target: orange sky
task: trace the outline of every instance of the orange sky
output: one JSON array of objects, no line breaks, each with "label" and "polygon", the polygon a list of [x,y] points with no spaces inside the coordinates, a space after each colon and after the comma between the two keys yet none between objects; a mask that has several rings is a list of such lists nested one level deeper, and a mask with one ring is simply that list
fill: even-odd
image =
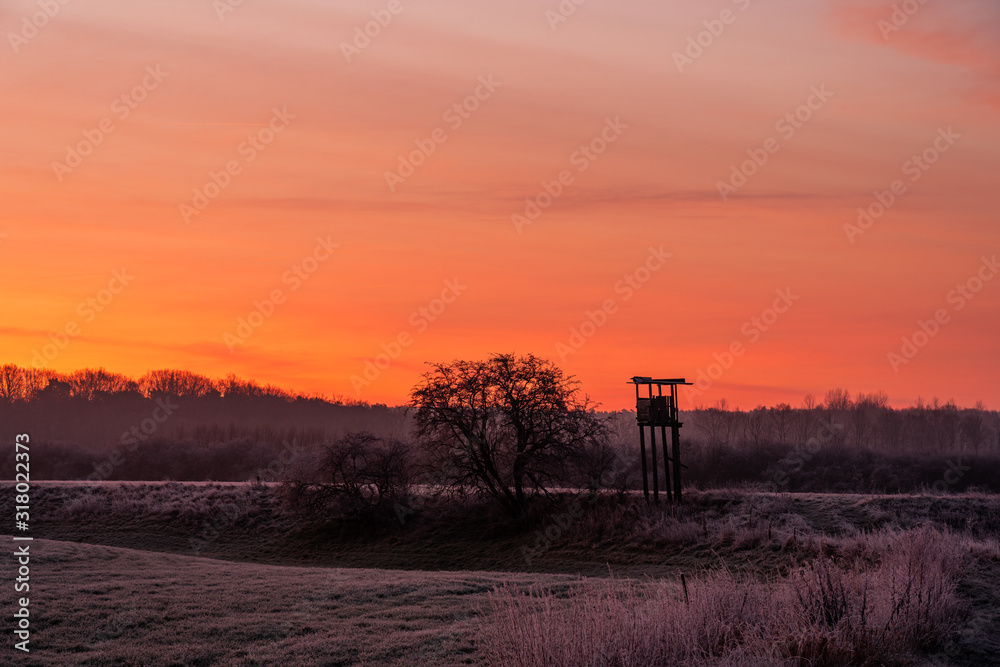
[{"label": "orange sky", "polygon": [[[1000,6],[984,0],[924,4],[911,16],[893,18],[892,2],[725,1],[688,3],[586,1],[564,18],[556,0],[474,3],[376,0],[364,3],[248,0],[220,14],[225,1],[71,2],[27,28],[39,4],[16,0],[0,9],[5,45],[0,48],[0,197],[0,269],[3,287],[0,360],[63,370],[95,365],[136,375],[153,368],[180,367],[215,376],[231,372],[298,390],[401,403],[427,361],[483,357],[493,352],[533,353],[556,360],[608,409],[629,406],[632,374],[715,378],[685,397],[683,407],[726,400],[747,409],[844,386],[853,392],[884,389],[897,406],[936,396],[998,408],[1000,282],[989,262],[1000,250],[995,196],[1000,155]],[[898,179],[901,195],[862,234],[847,228]],[[720,196],[719,184],[755,154],[745,184]],[[902,343],[938,312],[943,322],[907,352]],[[374,17],[384,20],[366,45],[347,47]],[[398,167],[420,144],[426,148],[412,172]],[[194,191],[215,195],[197,214]],[[934,163],[922,168],[911,160],[927,151]],[[548,204],[536,218],[525,198]],[[970,298],[949,292],[969,280]],[[793,297],[768,312],[786,289]]]}]

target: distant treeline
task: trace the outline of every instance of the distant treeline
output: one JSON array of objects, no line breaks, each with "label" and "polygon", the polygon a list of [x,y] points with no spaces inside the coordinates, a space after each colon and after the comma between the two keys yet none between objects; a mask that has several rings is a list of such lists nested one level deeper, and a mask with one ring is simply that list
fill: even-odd
[{"label": "distant treeline", "polygon": [[[29,433],[32,443],[31,470],[33,479],[245,480],[265,475],[274,480],[310,459],[309,453],[349,432],[365,430],[405,437],[409,429],[404,409],[349,400],[295,394],[230,375],[218,381],[183,370],[156,370],[135,379],[101,369],[87,369],[66,374],[7,365],[0,367],[0,439],[11,444],[16,433]],[[13,477],[13,446],[3,450],[3,478]]]},{"label": "distant treeline", "polygon": [[168,396],[180,398],[223,397],[238,398],[273,398],[286,400],[317,399],[339,405],[366,405],[366,403],[340,397],[329,399],[289,392],[272,385],[261,385],[251,380],[245,380],[230,374],[221,379],[214,379],[185,370],[165,369],[150,371],[137,379],[102,369],[84,369],[65,374],[48,369],[23,368],[13,364],[0,365],[0,403],[32,402],[75,398],[99,403],[117,397],[146,397]]},{"label": "distant treeline", "polygon": [[818,438],[824,446],[843,446],[885,452],[991,452],[1000,454],[1000,412],[987,410],[980,401],[974,408],[960,408],[950,401],[942,404],[936,397],[929,405],[920,400],[912,408],[894,409],[888,406],[887,397],[882,391],[870,394],[860,393],[854,399],[846,389],[835,389],[828,392],[823,402],[807,395],[802,407],[794,408],[786,403],[745,411],[728,409],[724,399],[714,407],[686,412],[695,432],[691,432],[685,424],[685,435],[711,445],[805,444],[812,438]]},{"label": "distant treeline", "polygon": [[[182,370],[156,370],[136,379],[97,368],[62,374],[7,365],[0,367],[0,439],[11,444],[15,433],[28,432],[32,440],[32,479],[187,480],[245,481],[257,479],[276,480],[314,475],[327,447],[350,433],[367,432],[408,443],[413,421],[406,408],[295,394],[232,376],[216,380]],[[961,491],[971,488],[1000,491],[1000,412],[933,401],[904,409],[889,408],[884,393],[852,395],[836,388],[819,401],[809,396],[799,408],[787,404],[736,411],[721,402],[714,407],[683,411],[682,450],[685,484],[703,487],[747,485],[778,490],[853,492]],[[615,468],[614,487],[641,489],[635,412],[608,412],[610,439],[605,449],[592,453],[592,477]],[[13,446],[0,455],[4,479],[13,476]],[[419,469],[412,478],[420,483]]]},{"label": "distant treeline", "polygon": [[[952,402],[942,403],[936,399],[904,409],[890,408],[885,393],[851,395],[845,389],[833,389],[821,401],[807,395],[801,407],[782,404],[748,410],[730,409],[724,400],[712,407],[683,411],[681,435],[684,484],[701,487],[750,486],[781,491],[881,493],[985,491],[1000,492],[1000,412],[986,410],[981,403],[972,408],[960,408]],[[616,443],[620,451],[632,452],[627,462],[630,488],[642,486],[636,454],[637,429],[632,412],[622,412],[617,420]]]}]

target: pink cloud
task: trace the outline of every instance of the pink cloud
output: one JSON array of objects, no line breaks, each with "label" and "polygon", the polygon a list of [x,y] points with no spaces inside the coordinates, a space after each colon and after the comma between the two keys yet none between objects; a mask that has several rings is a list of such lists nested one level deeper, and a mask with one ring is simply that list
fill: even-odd
[{"label": "pink cloud", "polygon": [[851,37],[859,37],[884,46],[901,54],[966,69],[967,75],[962,82],[965,96],[971,101],[1000,110],[1000,5],[989,0],[960,0],[948,3],[925,0],[856,0],[852,2],[831,2],[830,14],[840,32]]}]

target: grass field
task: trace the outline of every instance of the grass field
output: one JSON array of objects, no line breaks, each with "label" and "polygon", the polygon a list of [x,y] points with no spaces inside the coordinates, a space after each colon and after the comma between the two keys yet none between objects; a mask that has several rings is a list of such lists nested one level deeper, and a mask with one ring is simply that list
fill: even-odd
[{"label": "grass field", "polygon": [[350,665],[473,664],[479,662],[474,641],[476,611],[487,604],[487,592],[505,582],[527,585],[538,582],[565,588],[575,577],[500,574],[291,567],[237,563],[188,556],[39,539],[33,543],[32,596],[34,631],[30,658],[15,663],[34,665]]},{"label": "grass field", "polygon": [[[165,484],[91,487],[41,484],[32,490],[34,552],[32,563],[33,651],[28,664],[219,665],[286,664],[348,665],[469,664],[576,664],[557,651],[541,662],[515,656],[497,637],[520,636],[517,645],[574,646],[576,626],[619,627],[608,599],[633,595],[629,609],[653,605],[661,619],[690,616],[681,599],[679,576],[684,573],[694,601],[712,590],[745,592],[764,609],[782,605],[792,611],[795,579],[823,558],[838,565],[849,588],[867,577],[891,598],[897,569],[885,569],[900,537],[933,530],[931,543],[948,541],[960,562],[941,570],[938,611],[950,618],[942,641],[900,658],[897,664],[1000,665],[1000,550],[1000,497],[978,494],[947,496],[876,496],[767,494],[722,490],[690,494],[683,508],[645,508],[641,503],[604,498],[573,513],[558,506],[538,514],[529,530],[517,531],[479,505],[443,507],[414,514],[404,527],[393,521],[371,526],[305,526],[283,507],[275,487]],[[538,603],[559,611],[551,634],[531,635]],[[744,662],[710,655],[703,664],[772,664],[751,655]],[[593,651],[599,664],[668,664],[614,661]],[[12,606],[12,590],[5,586],[2,604]],[[769,599],[753,587],[773,584]],[[12,559],[6,559],[3,575],[12,579]],[[647,634],[667,634],[652,621]],[[831,659],[828,665],[865,663]],[[732,576],[731,584],[719,586],[721,576]],[[534,585],[535,596],[522,597]]]}]

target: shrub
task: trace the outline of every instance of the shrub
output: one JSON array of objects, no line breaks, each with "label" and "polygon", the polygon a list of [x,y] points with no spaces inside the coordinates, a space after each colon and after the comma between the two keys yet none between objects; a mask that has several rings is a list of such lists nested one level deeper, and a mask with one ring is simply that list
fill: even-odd
[{"label": "shrub", "polygon": [[347,434],[326,448],[319,467],[320,482],[294,481],[284,483],[285,498],[294,509],[314,518],[356,519],[382,517],[392,513],[394,505],[407,499],[411,493],[413,469],[410,445],[399,440],[385,438],[365,432],[353,432]]},{"label": "shrub", "polygon": [[823,556],[783,580],[764,583],[723,570],[709,573],[688,584],[683,594],[674,582],[637,583],[611,580],[589,587],[583,584],[568,600],[550,590],[534,589],[524,592],[508,587],[496,589],[490,599],[494,614],[482,622],[481,631],[489,664],[528,667],[555,665],[597,665],[637,667],[659,665],[854,665],[903,664],[917,652],[935,649],[955,630],[958,613],[954,593],[960,571],[962,544],[953,534],[918,528],[904,533],[869,535],[867,547],[880,553],[878,564],[838,563]]}]

